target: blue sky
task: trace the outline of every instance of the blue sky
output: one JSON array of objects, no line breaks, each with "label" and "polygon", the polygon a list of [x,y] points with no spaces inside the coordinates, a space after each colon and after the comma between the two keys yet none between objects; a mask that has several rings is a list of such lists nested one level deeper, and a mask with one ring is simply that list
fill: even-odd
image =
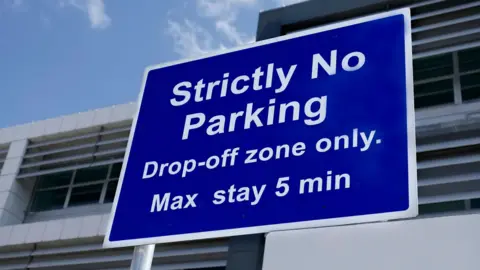
[{"label": "blue sky", "polygon": [[143,71],[149,65],[196,56],[253,41],[255,33],[259,11],[302,1],[299,0],[103,0],[0,0],[0,128],[136,100],[140,88]]}]

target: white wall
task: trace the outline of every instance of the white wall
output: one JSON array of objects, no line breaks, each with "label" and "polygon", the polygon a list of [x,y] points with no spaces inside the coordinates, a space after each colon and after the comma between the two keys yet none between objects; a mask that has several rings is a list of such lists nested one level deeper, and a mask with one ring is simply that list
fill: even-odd
[{"label": "white wall", "polygon": [[373,270],[480,270],[480,214],[454,216],[368,224],[271,233],[267,235],[263,270],[311,270],[315,269],[338,270],[366,269]]}]

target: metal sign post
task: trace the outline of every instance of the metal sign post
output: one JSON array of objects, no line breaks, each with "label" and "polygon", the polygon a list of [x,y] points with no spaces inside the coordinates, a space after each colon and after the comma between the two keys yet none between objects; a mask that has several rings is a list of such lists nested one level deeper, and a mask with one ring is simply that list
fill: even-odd
[{"label": "metal sign post", "polygon": [[155,248],[155,244],[150,244],[152,245],[146,245],[136,246],[134,250],[132,261],[130,269],[133,270],[150,270],[151,268],[154,252]]}]

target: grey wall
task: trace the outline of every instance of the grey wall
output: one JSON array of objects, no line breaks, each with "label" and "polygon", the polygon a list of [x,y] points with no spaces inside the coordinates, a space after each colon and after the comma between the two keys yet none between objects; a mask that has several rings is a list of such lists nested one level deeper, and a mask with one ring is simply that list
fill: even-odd
[{"label": "grey wall", "polygon": [[352,226],[345,226],[271,233],[267,236],[263,270],[298,270],[325,269],[346,270],[357,269],[380,270],[424,270],[428,269],[443,270],[476,270],[480,268],[480,257],[477,252],[480,248],[480,214],[390,222],[386,222]]}]

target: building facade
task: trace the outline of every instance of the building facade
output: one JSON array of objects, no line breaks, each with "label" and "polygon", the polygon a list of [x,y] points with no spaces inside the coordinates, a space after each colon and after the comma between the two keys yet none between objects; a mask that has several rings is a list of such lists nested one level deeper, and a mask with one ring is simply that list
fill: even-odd
[{"label": "building facade", "polygon": [[[0,269],[128,269],[133,250],[129,248],[103,249],[102,242],[121,167],[136,103],[129,103],[7,128],[0,129]],[[449,215],[475,215],[480,212],[480,27],[480,1],[454,0],[405,1],[385,0],[312,0],[302,3],[263,12],[259,16],[257,40],[262,40],[349,18],[357,17],[400,7],[410,7],[412,12],[418,172],[420,219]],[[153,269],[216,269],[261,269],[264,236],[250,236],[156,246]]]}]

